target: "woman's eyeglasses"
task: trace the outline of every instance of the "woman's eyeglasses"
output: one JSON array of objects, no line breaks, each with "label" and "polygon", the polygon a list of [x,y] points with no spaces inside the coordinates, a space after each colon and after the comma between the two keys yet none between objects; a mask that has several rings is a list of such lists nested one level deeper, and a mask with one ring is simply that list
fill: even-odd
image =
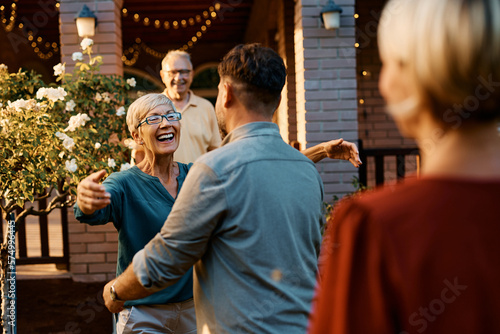
[{"label": "woman's eyeglasses", "polygon": [[149,125],[158,124],[162,122],[163,118],[164,118],[169,122],[175,122],[181,120],[182,116],[179,112],[172,112],[174,113],[170,113],[163,115],[154,115],[146,117],[144,121],[140,122],[137,127],[138,129],[142,124],[146,123]]}]

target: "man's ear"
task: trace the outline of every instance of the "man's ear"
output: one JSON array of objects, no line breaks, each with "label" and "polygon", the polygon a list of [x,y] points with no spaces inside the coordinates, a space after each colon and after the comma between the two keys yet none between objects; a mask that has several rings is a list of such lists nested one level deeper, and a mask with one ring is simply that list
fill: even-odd
[{"label": "man's ear", "polygon": [[228,108],[233,102],[234,98],[234,91],[233,87],[230,82],[224,82],[223,87],[223,96],[222,94],[223,100],[222,100],[224,108]]}]

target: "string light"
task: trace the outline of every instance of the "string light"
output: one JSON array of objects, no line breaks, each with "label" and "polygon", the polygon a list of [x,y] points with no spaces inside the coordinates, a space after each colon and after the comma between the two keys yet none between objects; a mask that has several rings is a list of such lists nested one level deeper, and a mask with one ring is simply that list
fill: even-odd
[{"label": "string light", "polygon": [[354,14],[354,18],[357,19],[359,18],[359,14],[355,13],[357,14]]},{"label": "string light", "polygon": [[[202,25],[198,31],[192,36],[188,42],[178,49],[186,51],[191,48],[202,38],[203,34],[207,32],[212,23],[211,19],[217,19],[217,12],[221,7],[221,3],[216,3],[215,5],[210,7],[199,15],[183,19],[171,21],[165,20],[153,19],[146,17],[142,20],[142,24],[148,27],[153,20],[156,29],[163,27],[166,31],[173,27],[174,29],[185,28],[189,26],[193,26],[197,23],[202,23]],[[128,66],[134,65],[137,61],[142,50],[152,56],[160,59],[164,58],[166,54],[153,49],[142,42],[140,38],[136,38],[135,44],[124,51],[121,58],[124,64]],[[126,17],[131,13],[135,22],[141,21],[141,16],[138,12],[132,13],[126,8],[122,8],[122,16]]]},{"label": "string light", "polygon": [[[209,6],[208,10],[204,10],[200,15],[196,15],[192,17],[176,20],[171,22],[167,20],[163,21],[163,25],[164,29],[168,30],[172,27],[175,29],[184,28],[195,25],[195,23],[201,23],[203,19],[201,18],[207,19],[211,18],[214,19],[218,16],[217,11],[219,11],[221,7],[221,4],[217,2],[214,6]],[[152,20],[156,28],[160,28],[162,25],[162,20],[158,19],[152,19],[147,17],[142,20],[142,24],[145,26],[149,26]],[[141,21],[141,16],[138,12],[134,12],[132,15],[135,22]],[[122,15],[124,18],[131,14],[127,8],[122,8]],[[206,24],[210,26],[210,23]]]},{"label": "string light", "polygon": [[11,2],[10,9],[10,16],[8,20],[6,19],[5,14],[6,9],[4,5],[0,6],[1,17],[1,21],[5,31],[8,32],[12,31],[15,25],[15,23],[17,15],[17,6],[16,4],[18,0],[14,0],[12,4]]},{"label": "string light", "polygon": [[[163,59],[167,53],[160,52],[151,48],[141,41],[140,37],[135,39],[135,44],[130,47],[124,51],[121,58],[123,62],[126,66],[133,66],[137,61],[141,52],[141,50],[154,57],[159,59]],[[190,40],[179,49],[185,51],[191,48],[199,41],[202,36],[207,30],[207,26],[202,26],[199,31],[196,32],[194,36],[192,36]]]},{"label": "string light", "polygon": [[[55,53],[59,52],[59,48],[56,42],[51,43],[47,41],[44,41],[43,37],[39,36],[34,36],[33,31],[28,31],[28,34],[27,38],[30,43],[29,44],[38,57],[45,60],[53,57]],[[20,23],[16,25],[17,12],[18,6],[18,0],[13,0],[9,7],[4,5],[0,6],[0,19],[2,23],[3,27],[6,32],[11,32],[14,28],[18,28],[23,33],[24,24]],[[10,8],[10,16],[7,20],[6,16],[6,12],[7,8]],[[60,10],[60,4],[58,1],[54,6],[56,10]],[[42,52],[42,50],[46,50],[46,52]]]},{"label": "string light", "polygon": [[[45,43],[43,39],[40,35],[35,39],[32,31],[28,31],[28,40],[33,42],[30,45],[39,58],[45,60],[49,59],[54,56],[55,53],[59,52],[59,47],[57,43],[55,42],[49,43],[51,42],[45,41]],[[43,48],[47,50],[45,53],[40,50]]]}]

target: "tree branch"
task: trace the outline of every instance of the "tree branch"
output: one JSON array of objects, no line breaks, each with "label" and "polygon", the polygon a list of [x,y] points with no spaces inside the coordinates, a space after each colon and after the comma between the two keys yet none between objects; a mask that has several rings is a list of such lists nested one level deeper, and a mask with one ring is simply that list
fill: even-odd
[{"label": "tree branch", "polygon": [[50,214],[53,210],[58,208],[69,207],[73,205],[75,201],[71,196],[68,196],[69,190],[62,193],[57,192],[57,195],[50,201],[45,209],[41,210],[35,210],[33,206],[24,209],[21,213],[17,215],[16,219],[16,223],[22,219],[29,215],[40,216],[46,215]]}]

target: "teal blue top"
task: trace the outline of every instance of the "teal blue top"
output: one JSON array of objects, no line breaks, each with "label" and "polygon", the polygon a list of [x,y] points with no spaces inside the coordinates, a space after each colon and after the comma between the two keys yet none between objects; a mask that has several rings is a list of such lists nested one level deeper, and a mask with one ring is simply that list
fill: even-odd
[{"label": "teal blue top", "polygon": [[[91,215],[84,215],[75,203],[74,210],[75,216],[80,222],[92,225],[103,225],[112,221],[118,232],[118,244],[117,275],[121,274],[132,261],[134,255],[146,245],[161,229],[172,208],[175,200],[156,177],[146,174],[135,166],[125,171],[113,173],[102,183],[111,195],[111,204]],[[125,302],[125,306],[173,303],[187,300],[193,297],[193,291],[192,268],[175,284],[143,299]],[[178,186],[178,194],[192,164],[187,165],[178,162],[179,167]]]}]

